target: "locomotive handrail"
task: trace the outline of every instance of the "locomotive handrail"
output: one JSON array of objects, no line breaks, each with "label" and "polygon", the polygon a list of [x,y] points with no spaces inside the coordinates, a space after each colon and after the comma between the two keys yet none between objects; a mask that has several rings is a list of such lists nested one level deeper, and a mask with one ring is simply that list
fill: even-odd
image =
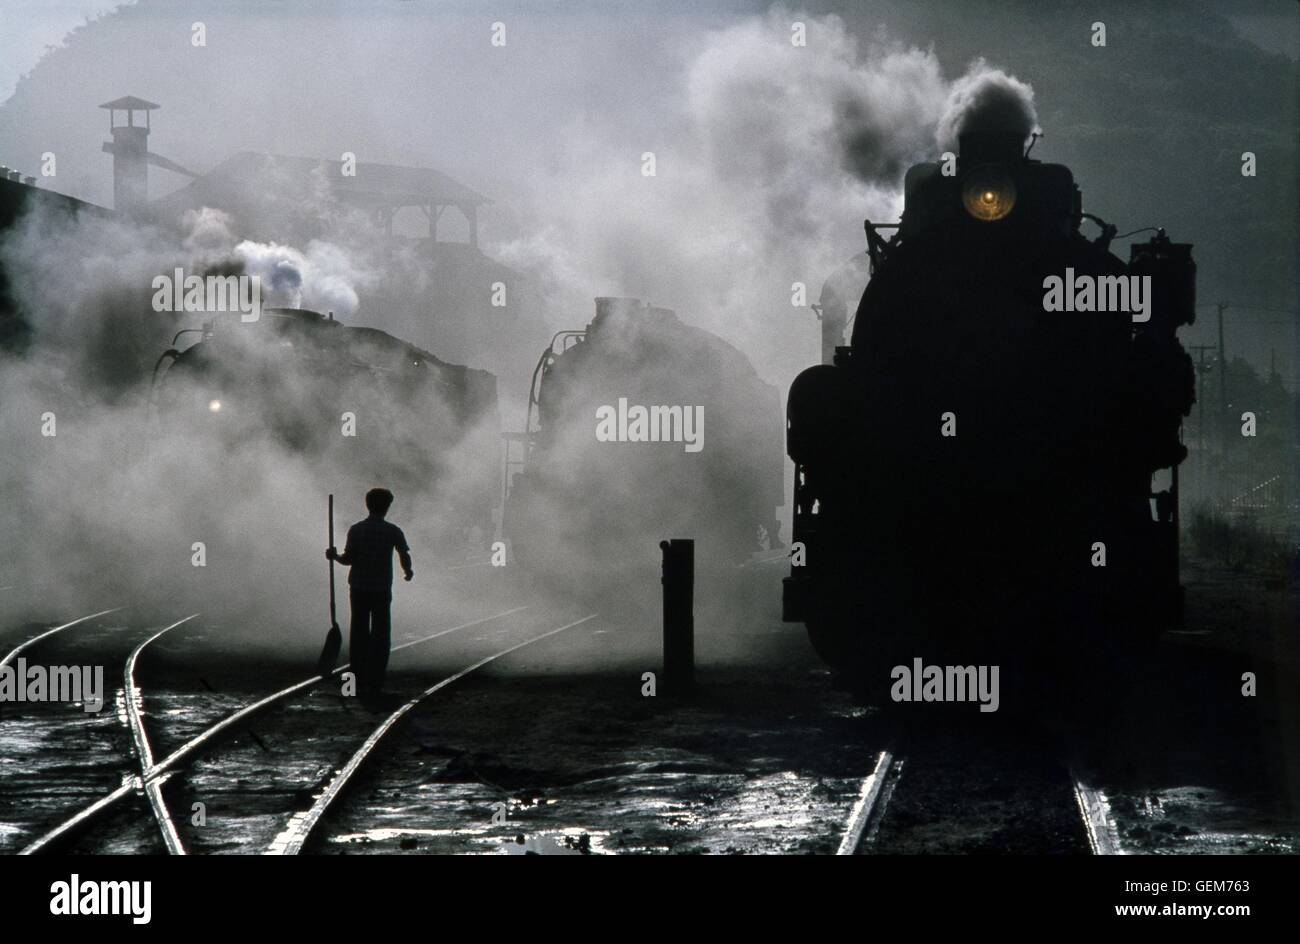
[{"label": "locomotive handrail", "polygon": [[540,381],[553,358],[557,354],[556,345],[563,339],[565,343],[561,353],[578,341],[585,338],[587,331],[583,329],[566,329],[556,333],[540,357],[534,370],[530,384],[529,402],[523,431],[526,436],[531,432],[533,407],[540,409]]},{"label": "locomotive handrail", "polygon": [[157,391],[159,371],[163,364],[164,360],[170,357],[174,360],[180,356],[180,352],[173,347],[163,352],[157,360],[153,369],[148,397],[146,401],[146,425],[152,424],[155,418]]},{"label": "locomotive handrail", "polygon": [[[563,338],[565,350],[585,337],[586,330],[568,329],[557,332],[543,351],[535,367],[530,381],[529,398],[523,430],[519,433],[502,433],[502,439],[505,443],[501,506],[503,513],[510,496],[511,473],[513,469],[527,467],[534,443],[533,416],[536,407],[540,422],[540,383],[546,369],[557,354],[555,347]],[[511,459],[510,446],[514,442],[521,442],[523,446],[523,458]]]},{"label": "locomotive handrail", "polygon": [[[1095,214],[1080,211],[1079,220],[1087,219],[1095,223],[1100,227],[1101,231],[1093,243],[1104,250],[1109,248],[1110,242],[1117,238],[1118,226],[1114,224],[1109,223]],[[1143,231],[1138,229],[1134,233]],[[1134,235],[1130,233],[1125,235]]]},{"label": "locomotive handrail", "polygon": [[190,333],[210,334],[212,322],[206,322],[200,327],[191,327],[178,330],[172,339],[171,346],[161,354],[155,363],[152,374],[149,394],[146,404],[146,422],[152,422],[157,403],[157,390],[159,379],[159,372],[165,360],[170,357],[175,362],[183,353],[176,348],[177,341],[183,334]]},{"label": "locomotive handrail", "polygon": [[878,262],[885,257],[891,244],[885,242],[881,237],[878,231],[882,229],[897,229],[901,228],[901,223],[875,223],[868,219],[864,219],[864,229],[868,243],[868,254],[870,261],[870,270],[873,275]]},{"label": "locomotive handrail", "polygon": [[535,406],[539,408],[539,379],[549,359],[553,356],[552,347],[548,347],[542,354],[534,370],[530,383],[530,392],[523,432],[526,436],[531,432],[533,410]]}]

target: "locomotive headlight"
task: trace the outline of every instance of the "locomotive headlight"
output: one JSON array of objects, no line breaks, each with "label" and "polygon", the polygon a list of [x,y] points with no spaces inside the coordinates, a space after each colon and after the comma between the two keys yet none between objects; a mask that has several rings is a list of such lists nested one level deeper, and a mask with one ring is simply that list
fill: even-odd
[{"label": "locomotive headlight", "polygon": [[995,221],[1006,217],[1014,207],[1016,199],[1016,188],[1009,174],[999,165],[988,164],[973,168],[967,173],[962,188],[962,201],[967,212],[978,221]]},{"label": "locomotive headlight", "polygon": [[211,399],[208,405],[209,413],[215,414],[220,413],[222,409],[222,402],[218,399]]}]

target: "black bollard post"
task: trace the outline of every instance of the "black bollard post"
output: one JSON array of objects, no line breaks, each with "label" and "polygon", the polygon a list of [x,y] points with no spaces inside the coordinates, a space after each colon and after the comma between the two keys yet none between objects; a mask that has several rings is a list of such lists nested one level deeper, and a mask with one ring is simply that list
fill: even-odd
[{"label": "black bollard post", "polygon": [[694,541],[690,539],[673,539],[659,543],[663,554],[662,573],[663,595],[663,661],[664,687],[669,694],[677,695],[689,692],[694,686],[694,631],[693,608],[694,568]]}]

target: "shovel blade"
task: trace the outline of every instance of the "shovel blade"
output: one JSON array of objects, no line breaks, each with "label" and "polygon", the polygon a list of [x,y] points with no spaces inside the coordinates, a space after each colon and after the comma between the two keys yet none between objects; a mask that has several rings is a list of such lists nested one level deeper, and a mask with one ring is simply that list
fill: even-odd
[{"label": "shovel blade", "polygon": [[329,629],[318,663],[318,674],[325,676],[334,671],[341,650],[342,636],[340,628],[335,623]]}]

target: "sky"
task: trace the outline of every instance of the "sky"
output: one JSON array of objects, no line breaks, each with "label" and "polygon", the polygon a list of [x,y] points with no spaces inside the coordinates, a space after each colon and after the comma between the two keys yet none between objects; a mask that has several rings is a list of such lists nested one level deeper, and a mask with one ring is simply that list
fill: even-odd
[{"label": "sky", "polygon": [[[1296,294],[1295,141],[1300,5],[1288,0],[1069,4],[1053,2],[813,2],[788,7],[741,0],[707,3],[501,3],[496,6],[427,0],[359,0],[351,3],[153,0],[130,3],[1,1],[6,27],[0,38],[0,161],[32,174],[44,152],[59,154],[57,189],[103,205],[111,202],[110,162],[100,149],[107,123],[98,103],[128,93],[159,102],[151,149],[201,173],[240,149],[418,164],[442,170],[495,200],[482,219],[486,250],[546,286],[555,328],[585,321],[595,294],[632,294],[672,307],[739,344],[775,382],[785,382],[816,353],[815,323],[776,310],[796,279],[817,290],[838,262],[861,250],[861,219],[898,213],[897,188],[852,179],[830,142],[838,97],[856,93],[896,129],[911,108],[914,138],[944,91],[980,57],[1033,87],[1043,132],[1034,156],[1071,166],[1089,209],[1127,229],[1163,224],[1173,238],[1194,241],[1207,316],[1217,300],[1232,302],[1231,348],[1261,366],[1295,359],[1290,311]],[[756,68],[789,22],[811,23],[810,57],[786,57],[770,75]],[[634,180],[640,156],[651,150],[661,163],[655,191]],[[1261,174],[1248,182],[1233,172],[1247,149],[1260,153]],[[1206,319],[1186,332],[1189,343],[1213,343],[1213,326]],[[154,195],[186,182],[175,174],[152,172]],[[1086,42],[1097,19],[1109,23],[1105,50]],[[926,59],[922,71],[881,76],[880,69],[909,68],[907,53]],[[507,46],[490,46],[492,22],[506,23]],[[189,42],[195,21],[207,27],[206,48]]]},{"label": "sky", "polygon": [[0,33],[0,102],[7,100],[12,94],[20,78],[38,63],[51,47],[59,47],[74,29],[123,5],[121,0],[6,0],[0,7],[4,14],[5,28]]}]

